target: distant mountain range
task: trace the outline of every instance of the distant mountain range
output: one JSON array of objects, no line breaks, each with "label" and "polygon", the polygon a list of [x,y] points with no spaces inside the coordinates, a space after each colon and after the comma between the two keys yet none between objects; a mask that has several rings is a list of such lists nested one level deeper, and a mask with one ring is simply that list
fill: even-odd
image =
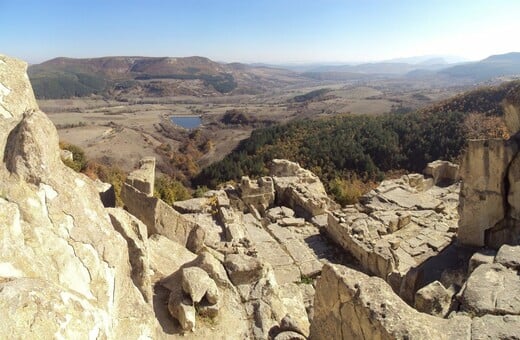
[{"label": "distant mountain range", "polygon": [[219,63],[203,57],[172,58],[168,57],[108,57],[84,59],[57,58],[29,67],[29,74],[37,98],[65,98],[95,94],[107,95],[111,97],[154,96],[176,96],[181,95],[202,96],[228,94],[254,94],[285,85],[300,84],[306,81],[351,81],[388,78],[399,78],[409,81],[442,81],[446,84],[474,84],[488,81],[501,77],[511,77],[520,76],[520,52],[514,52],[505,54],[491,56],[478,62],[449,63],[444,57],[430,56],[395,59],[387,61],[352,65],[281,65],[226,63]]}]

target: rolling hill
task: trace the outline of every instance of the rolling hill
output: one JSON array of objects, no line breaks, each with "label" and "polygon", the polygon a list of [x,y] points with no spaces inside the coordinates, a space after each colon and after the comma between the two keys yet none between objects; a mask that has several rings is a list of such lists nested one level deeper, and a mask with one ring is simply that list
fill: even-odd
[{"label": "rolling hill", "polygon": [[95,94],[113,97],[149,96],[188,95],[198,96],[217,95],[232,93],[259,93],[274,85],[278,86],[301,81],[296,73],[290,71],[265,67],[255,67],[239,63],[226,64],[218,63],[203,57],[186,57],[182,58],[162,57],[110,57],[79,59],[59,57],[36,65],[29,66],[29,74],[37,99],[49,99],[79,97]]},{"label": "rolling hill", "polygon": [[440,71],[439,73],[442,74],[447,75],[453,78],[459,78],[468,79],[474,81],[483,81],[502,76],[520,76],[520,52],[514,52],[500,55],[494,55],[480,61],[476,62],[453,66]]}]

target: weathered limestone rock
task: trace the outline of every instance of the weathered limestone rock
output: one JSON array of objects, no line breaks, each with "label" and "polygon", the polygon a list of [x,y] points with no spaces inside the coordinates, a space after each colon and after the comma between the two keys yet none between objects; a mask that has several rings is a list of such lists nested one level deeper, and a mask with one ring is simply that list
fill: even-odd
[{"label": "weathered limestone rock", "polygon": [[148,239],[148,243],[150,267],[152,273],[151,281],[155,283],[159,280],[176,271],[184,264],[195,260],[197,256],[178,243],[158,234],[154,234]]},{"label": "weathered limestone rock", "polygon": [[458,240],[463,244],[474,246],[485,246],[485,231],[492,228],[505,218],[505,209],[507,201],[507,194],[505,184],[505,180],[509,166],[513,158],[518,151],[518,145],[513,141],[505,141],[501,139],[492,139],[488,140],[468,140],[468,147],[461,166],[461,176],[463,180],[460,196],[459,213],[460,214]]},{"label": "weathered limestone rock", "polygon": [[302,168],[296,163],[285,160],[276,159],[272,161],[271,174],[273,177],[276,194],[276,199],[279,205],[287,206],[294,210],[298,216],[310,219],[315,216],[323,214],[329,209],[336,208],[338,205],[328,198],[324,187],[318,177],[308,170]]},{"label": "weathered limestone rock", "polygon": [[173,208],[183,214],[188,213],[202,213],[207,211],[210,207],[210,199],[206,197],[202,197],[200,198],[194,198],[182,201],[177,201],[173,203]]},{"label": "weathered limestone rock", "polygon": [[459,180],[459,166],[447,161],[437,160],[428,164],[424,170],[424,174],[433,178],[433,185],[450,185],[454,183]]},{"label": "weathered limestone rock", "polygon": [[280,325],[279,327],[282,332],[285,332],[290,331],[298,333],[302,335],[306,333],[308,337],[308,329],[306,330],[302,330],[295,320],[288,314],[280,321]]},{"label": "weathered limestone rock", "polygon": [[168,305],[168,309],[172,317],[176,319],[179,323],[183,331],[190,331],[194,330],[196,321],[196,311],[191,300],[187,297],[185,297],[180,287],[175,288],[177,289],[172,290],[169,296]]},{"label": "weathered limestone rock", "polygon": [[[407,175],[395,180],[384,181],[375,189],[361,198],[360,205],[330,212],[328,222],[325,229],[330,238],[352,254],[364,269],[386,280],[400,296],[412,305],[417,287],[423,286],[421,280],[429,260],[441,253],[452,244],[457,228],[456,200],[451,198],[458,193],[458,184],[442,187],[433,186],[426,190],[424,185],[419,183],[423,179],[422,175],[416,176]],[[410,177],[413,183],[416,187],[410,187]],[[422,190],[417,190],[418,185]]]},{"label": "weathered limestone rock", "polygon": [[141,192],[148,196],[153,196],[154,192],[155,170],[155,157],[147,157],[140,160],[139,165],[139,169],[132,172],[128,175],[125,182],[129,185],[135,188]]},{"label": "weathered limestone rock", "polygon": [[309,336],[310,324],[308,315],[306,311],[301,290],[297,284],[292,283],[280,286],[279,295],[287,313],[280,321],[280,331],[295,331],[305,336]]},{"label": "weathered limestone rock", "polygon": [[228,254],[225,259],[224,265],[227,271],[230,278],[234,285],[251,284],[257,281],[265,275],[264,263],[258,259],[244,254]]},{"label": "weathered limestone rock", "polygon": [[186,247],[187,248],[194,253],[198,253],[204,248],[206,235],[205,231],[201,226],[197,225],[190,233],[187,240]]},{"label": "weathered limestone rock", "polygon": [[271,222],[275,222],[281,219],[289,217],[294,217],[294,213],[295,214],[293,210],[287,207],[282,206],[280,207],[274,207],[268,210],[266,214],[267,216],[271,221]]},{"label": "weathered limestone rock", "polygon": [[64,161],[73,161],[73,153],[71,151],[62,149],[60,151],[60,158]]},{"label": "weathered limestone rock", "polygon": [[239,185],[240,195],[243,202],[247,205],[253,206],[257,210],[262,214],[274,203],[275,195],[273,181],[271,177],[263,177],[256,180],[252,180],[245,176],[244,178],[243,176]]},{"label": "weathered limestone rock", "polygon": [[469,339],[471,335],[471,319],[467,317],[456,316],[450,319],[443,319],[418,312],[402,301],[392,290],[389,285],[379,278],[371,277],[351,269],[337,265],[325,265],[321,277],[317,283],[315,301],[315,312],[310,334],[310,339],[456,339]]},{"label": "weathered limestone rock", "polygon": [[[26,73],[27,67],[26,63],[0,54],[0,116],[3,122],[13,119],[17,121],[21,118],[24,113],[33,110],[38,110],[38,108],[29,79]],[[0,145],[3,151],[4,144]]]},{"label": "weathered limestone rock", "polygon": [[520,315],[520,298],[520,277],[517,272],[507,268],[497,263],[492,264],[483,264],[477,267],[468,279],[464,290],[461,297],[462,309],[474,315],[479,316],[486,314],[502,315],[507,314],[511,314]]},{"label": "weathered limestone rock", "polygon": [[515,246],[503,245],[499,250],[494,261],[506,267],[519,271],[520,269],[520,245]]},{"label": "weathered limestone rock", "polygon": [[493,263],[496,253],[496,251],[491,250],[487,249],[489,250],[480,250],[473,254],[470,259],[468,265],[468,274],[471,274],[474,270],[476,268],[481,265],[486,263],[489,264]]},{"label": "weathered limestone rock", "polygon": [[156,327],[151,307],[146,302],[131,278],[132,268],[129,261],[128,244],[114,228],[92,181],[65,166],[60,159],[57,131],[48,118],[37,107],[23,63],[0,55],[0,209],[1,229],[0,256],[1,296],[2,310],[9,314],[1,317],[2,334],[9,334],[10,338],[58,337],[71,338],[95,337],[113,339],[125,337],[139,338],[154,337]]},{"label": "weathered limestone rock", "polygon": [[504,111],[504,118],[506,125],[508,129],[511,134],[515,134],[516,132],[520,131],[520,110],[519,105],[507,100],[502,103]]},{"label": "weathered limestone rock", "polygon": [[150,266],[147,242],[148,237],[146,227],[142,222],[124,210],[119,208],[109,208],[108,211],[113,226],[123,237],[127,243],[130,263],[132,268],[131,277],[134,283],[148,303],[152,301],[152,293],[150,277],[148,271]]},{"label": "weathered limestone rock", "polygon": [[452,295],[439,281],[435,281],[430,284],[422,288],[416,292],[415,299],[415,307],[419,312],[423,312],[432,315],[441,317],[445,317],[448,313],[450,308],[451,303]]},{"label": "weathered limestone rock", "polygon": [[158,198],[150,196],[127,183],[122,186],[121,197],[127,210],[133,215],[143,222],[148,227],[148,235],[159,234],[179,243],[184,246],[187,242],[189,236],[191,232],[197,225],[186,218],[170,206]]},{"label": "weathered limestone rock", "polygon": [[473,318],[472,323],[471,340],[485,340],[494,339],[499,340],[520,339],[520,316],[507,315],[503,316],[486,315],[479,318]]},{"label": "weathered limestone rock", "polygon": [[515,220],[516,224],[520,224],[520,153],[518,153],[511,163],[509,167],[508,177],[509,189],[507,200],[510,207],[510,217]]},{"label": "weathered limestone rock", "polygon": [[116,197],[114,188],[112,184],[102,182],[98,179],[94,181],[94,185],[95,185],[100,197],[101,201],[105,207],[110,208],[112,208],[116,206]]},{"label": "weathered limestone rock", "polygon": [[301,273],[294,260],[270,234],[263,228],[261,224],[251,221],[245,224],[245,227],[248,239],[251,240],[252,246],[256,249],[258,258],[272,265],[276,278],[277,282],[281,284],[300,281]]},{"label": "weathered limestone rock", "polygon": [[[188,267],[182,269],[181,273],[182,281],[182,285],[183,291],[189,295],[191,299],[194,303],[199,303],[206,294],[211,287],[215,286],[215,283],[203,269],[196,267]],[[210,292],[211,294],[215,292]]]},{"label": "weathered limestone rock", "polygon": [[304,336],[297,332],[293,331],[285,331],[278,333],[274,338],[274,340],[305,340],[306,338]]},{"label": "weathered limestone rock", "polygon": [[2,337],[12,339],[16,338],[25,339],[37,338],[48,339],[61,337],[66,339],[87,338],[89,334],[93,335],[100,334],[110,334],[109,312],[96,307],[91,300],[74,291],[65,289],[46,280],[35,278],[19,278],[0,282],[0,327],[2,331]]}]

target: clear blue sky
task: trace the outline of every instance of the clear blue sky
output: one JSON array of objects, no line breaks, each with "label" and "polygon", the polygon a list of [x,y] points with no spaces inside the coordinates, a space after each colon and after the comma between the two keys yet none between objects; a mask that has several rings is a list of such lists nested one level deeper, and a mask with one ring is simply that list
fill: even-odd
[{"label": "clear blue sky", "polygon": [[439,54],[455,55],[473,60],[496,54],[520,50],[520,0],[405,0],[342,0],[169,0],[124,0],[43,0],[37,1],[15,0],[0,0],[0,53],[16,56],[33,63],[59,56],[78,57],[92,57],[112,55],[175,56],[201,55],[219,61],[262,62],[330,62],[369,61],[420,55]]}]

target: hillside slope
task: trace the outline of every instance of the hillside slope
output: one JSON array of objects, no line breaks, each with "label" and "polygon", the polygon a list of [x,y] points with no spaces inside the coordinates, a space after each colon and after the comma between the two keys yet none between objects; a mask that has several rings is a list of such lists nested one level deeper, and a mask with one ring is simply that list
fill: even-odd
[{"label": "hillside slope", "polygon": [[298,76],[290,71],[260,67],[253,67],[241,64],[222,64],[203,57],[186,57],[182,58],[160,57],[104,57],[100,58],[75,59],[71,58],[57,58],[29,67],[29,76],[38,99],[56,99],[86,96],[93,94],[98,94],[114,98],[120,96],[149,96],[192,95],[196,96],[228,94],[234,91],[240,93],[255,93],[263,91],[274,84],[289,84],[298,80]]}]

